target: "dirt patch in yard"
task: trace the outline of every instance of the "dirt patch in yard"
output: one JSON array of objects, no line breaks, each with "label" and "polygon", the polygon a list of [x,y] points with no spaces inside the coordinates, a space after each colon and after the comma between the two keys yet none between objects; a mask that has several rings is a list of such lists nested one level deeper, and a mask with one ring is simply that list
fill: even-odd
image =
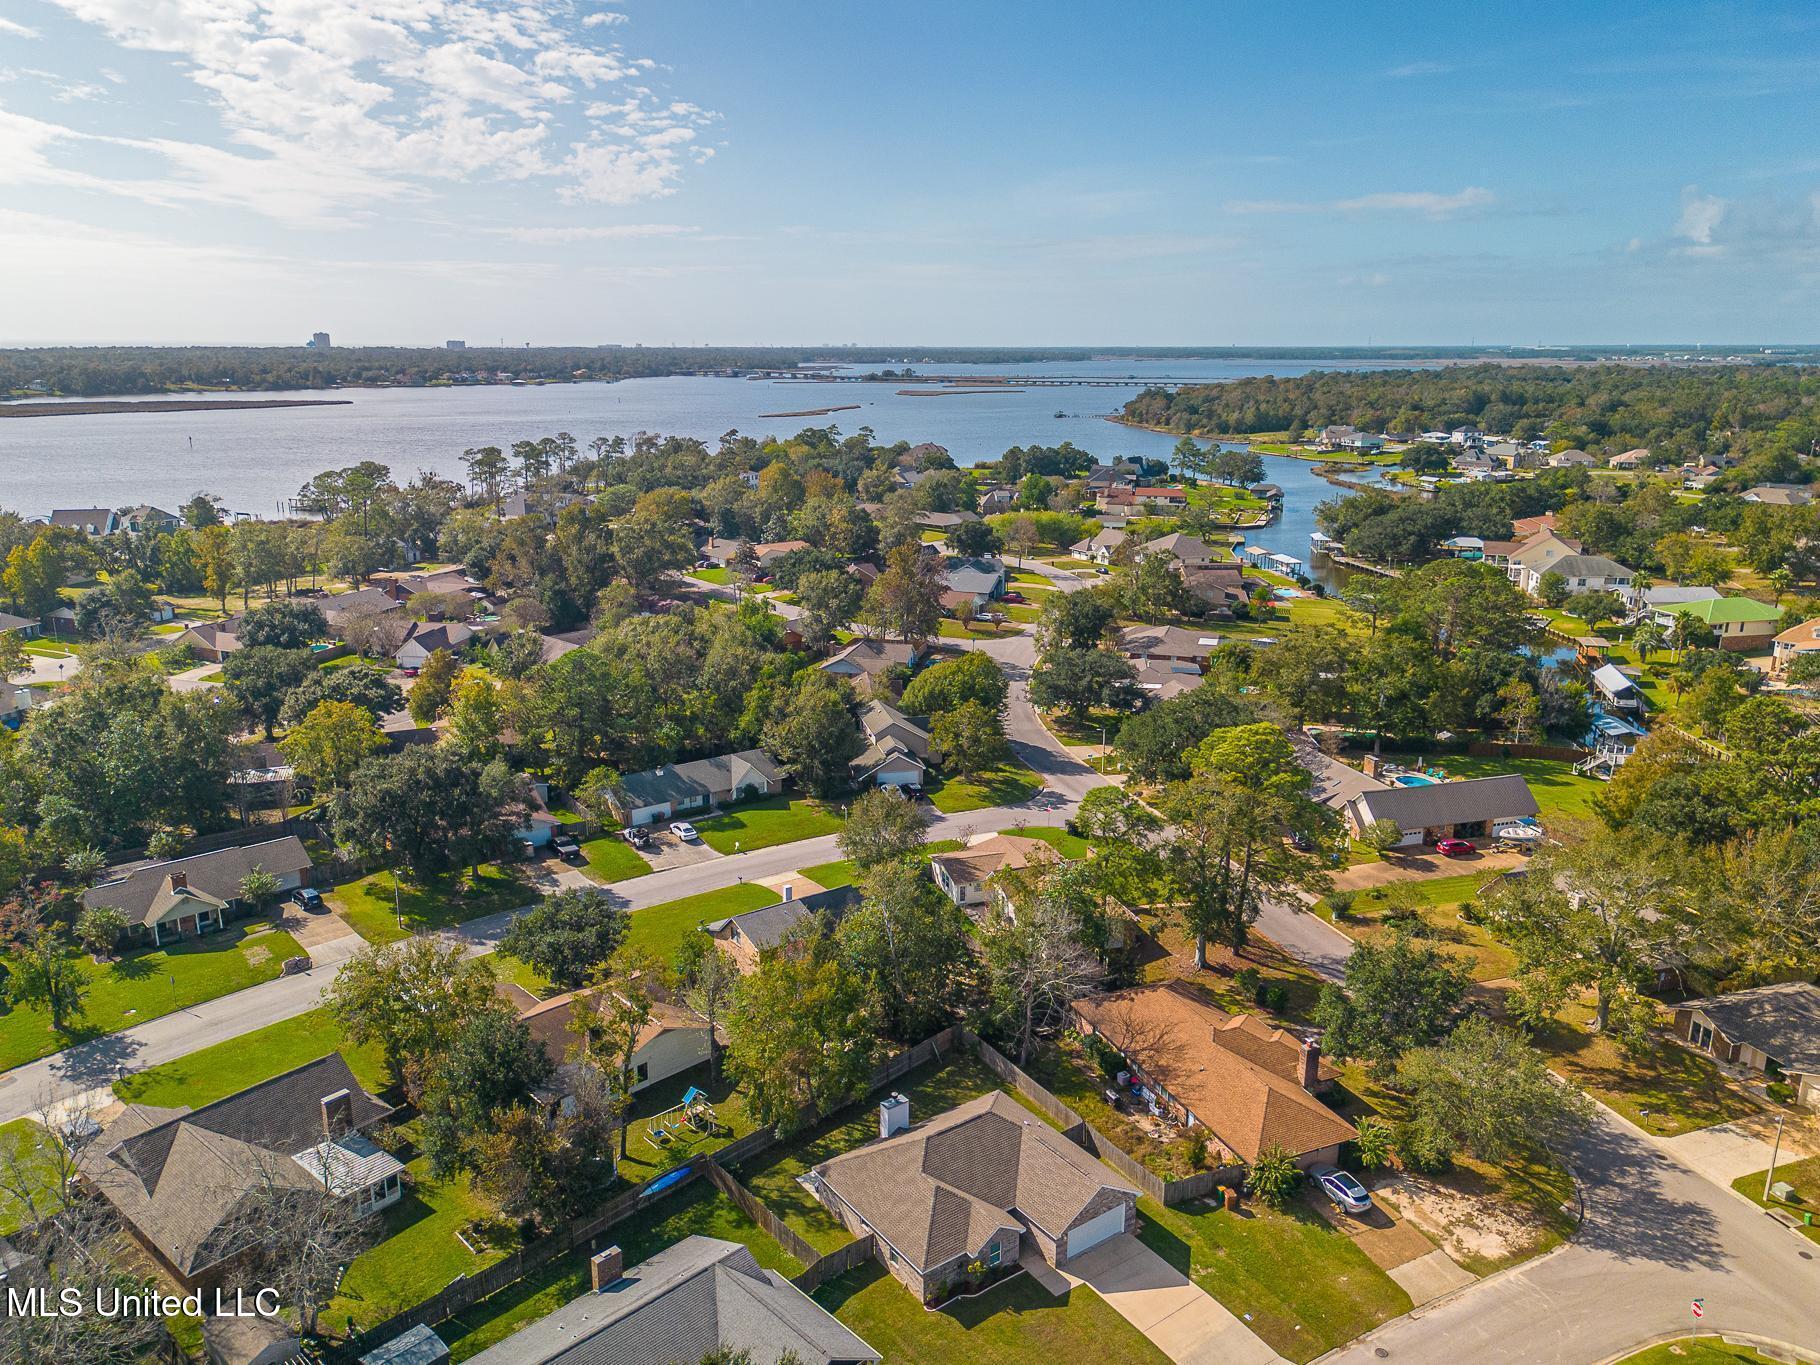
[{"label": "dirt patch in yard", "polygon": [[1435,1243],[1377,1191],[1373,1192],[1374,1209],[1363,1215],[1355,1215],[1340,1209],[1319,1193],[1317,1188],[1311,1187],[1304,1190],[1304,1197],[1322,1218],[1347,1235],[1381,1269],[1390,1270],[1425,1256],[1435,1249]]},{"label": "dirt patch in yard", "polygon": [[1425,1176],[1405,1172],[1388,1177],[1380,1187],[1406,1218],[1462,1264],[1506,1262],[1525,1253],[1549,1234],[1546,1221],[1538,1211],[1466,1187],[1459,1172],[1447,1185]]}]

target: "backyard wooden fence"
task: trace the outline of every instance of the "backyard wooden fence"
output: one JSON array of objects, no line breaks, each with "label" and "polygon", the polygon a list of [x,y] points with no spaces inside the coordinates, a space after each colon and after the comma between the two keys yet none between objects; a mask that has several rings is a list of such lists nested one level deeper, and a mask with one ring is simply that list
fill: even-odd
[{"label": "backyard wooden fence", "polygon": [[963,1030],[963,1040],[974,1049],[984,1065],[1063,1127],[1063,1135],[1115,1169],[1146,1195],[1169,1207],[1208,1195],[1216,1186],[1237,1184],[1244,1178],[1243,1166],[1226,1166],[1196,1173],[1183,1179],[1167,1180],[1140,1164],[1064,1102],[978,1036]]},{"label": "backyard wooden fence", "polygon": [[[345,1363],[417,1326],[443,1322],[561,1256],[579,1250],[596,1251],[605,1232],[646,1205],[654,1195],[667,1195],[704,1175],[806,1267],[793,1281],[806,1292],[860,1263],[873,1254],[870,1236],[822,1256],[725,1170],[767,1150],[779,1140],[774,1127],[766,1126],[630,1189],[586,1217],[533,1242],[471,1276],[460,1276],[437,1294],[327,1350],[326,1360]],[[954,1049],[967,1035],[956,1025],[888,1058],[875,1069],[867,1096],[855,1104],[869,1103],[870,1095],[910,1071]]]}]

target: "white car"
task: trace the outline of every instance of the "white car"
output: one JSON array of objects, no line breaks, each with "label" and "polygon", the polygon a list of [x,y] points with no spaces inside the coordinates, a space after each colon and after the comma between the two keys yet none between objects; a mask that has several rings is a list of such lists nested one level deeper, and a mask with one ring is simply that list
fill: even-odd
[{"label": "white car", "polygon": [[1331,1200],[1347,1212],[1361,1214],[1370,1211],[1373,1207],[1369,1191],[1351,1174],[1331,1166],[1322,1165],[1311,1168],[1311,1173]]},{"label": "white car", "polygon": [[699,838],[698,832],[690,822],[684,821],[678,821],[670,824],[669,829],[674,836],[685,842],[696,842]]}]

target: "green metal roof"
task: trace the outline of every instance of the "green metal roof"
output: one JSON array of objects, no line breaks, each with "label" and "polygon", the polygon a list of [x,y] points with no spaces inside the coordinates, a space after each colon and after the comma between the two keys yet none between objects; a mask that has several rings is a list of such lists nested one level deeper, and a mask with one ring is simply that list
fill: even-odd
[{"label": "green metal roof", "polygon": [[1678,604],[1671,608],[1674,612],[1692,615],[1710,625],[1772,621],[1780,620],[1782,612],[1768,604],[1746,597],[1726,597]]}]

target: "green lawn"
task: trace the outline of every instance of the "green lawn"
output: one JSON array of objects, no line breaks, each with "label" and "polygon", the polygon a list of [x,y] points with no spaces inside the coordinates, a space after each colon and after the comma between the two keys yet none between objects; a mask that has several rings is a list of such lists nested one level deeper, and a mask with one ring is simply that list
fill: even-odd
[{"label": "green lawn", "polygon": [[[1516,955],[1481,925],[1470,923],[1459,916],[1460,903],[1477,899],[1479,884],[1487,879],[1483,873],[1466,876],[1395,884],[1416,901],[1419,924],[1412,927],[1416,935],[1470,960],[1475,981],[1501,980],[1514,974]],[[1358,892],[1348,914],[1336,917],[1328,900],[1319,901],[1316,910],[1350,937],[1366,942],[1396,931],[1384,913],[1391,903],[1386,886]]]},{"label": "green lawn", "polygon": [[[705,1063],[636,1093],[629,1126],[627,1154],[619,1167],[627,1182],[638,1183],[698,1155],[707,1155],[754,1130],[759,1125],[747,1114],[741,1097],[724,1071],[716,1081]],[[650,1133],[650,1118],[678,1104],[691,1086],[705,1091],[714,1105],[718,1128],[713,1134],[685,1129],[659,1144]]]},{"label": "green lawn", "polygon": [[[825,889],[829,889],[852,884],[857,874],[856,866],[849,860],[842,859],[798,870],[801,875]],[[923,847],[924,855],[956,851],[964,846],[960,840],[949,839],[928,842]]]},{"label": "green lawn", "polygon": [[1060,827],[1050,826],[1025,826],[1004,831],[1008,834],[1040,840],[1049,844],[1063,857],[1072,860],[1086,857],[1092,851],[1088,841]]},{"label": "green lawn", "polygon": [[[705,1179],[698,1179],[612,1227],[606,1237],[623,1249],[628,1269],[687,1236],[700,1235],[745,1244],[761,1266],[792,1277],[803,1267]],[[456,1361],[465,1360],[584,1293],[589,1285],[587,1260],[581,1253],[558,1259],[437,1327]]]},{"label": "green lawn", "polygon": [[940,638],[978,640],[998,639],[1008,634],[1018,633],[1014,623],[980,623],[966,628],[957,620],[943,616],[938,623],[938,634]]},{"label": "green lawn", "polygon": [[502,950],[497,950],[482,958],[499,980],[513,984],[539,998],[545,998],[557,993],[551,981],[533,966]]},{"label": "green lawn", "polygon": [[390,1082],[377,1044],[356,1046],[347,1042],[330,1011],[320,1008],[201,1049],[176,1060],[118,1079],[112,1089],[124,1101],[156,1106],[196,1108],[339,1050],[362,1085],[373,1093],[385,1089]]},{"label": "green lawn", "polygon": [[803,798],[776,796],[744,803],[717,815],[693,822],[705,843],[720,853],[746,852],[839,832],[844,822],[840,815],[822,803]]},{"label": "green lawn", "polygon": [[599,881],[610,884],[648,874],[652,869],[643,857],[616,832],[584,841],[581,847],[588,871]]},{"label": "green lawn", "polygon": [[1250,1199],[1237,1214],[1198,1203],[1168,1209],[1146,1198],[1139,1201],[1141,1241],[1217,1299],[1280,1354],[1296,1362],[1307,1361],[1412,1308],[1408,1295],[1353,1242],[1300,1199],[1279,1212]]},{"label": "green lawn", "polygon": [[890,1362],[965,1362],[969,1365],[1021,1365],[1079,1359],[1099,1365],[1162,1365],[1168,1358],[1091,1290],[1079,1288],[1054,1298],[1025,1273],[1003,1282],[976,1298],[963,1300],[941,1311],[928,1311],[874,1260],[818,1288],[813,1297]]},{"label": "green lawn", "polygon": [[729,569],[723,566],[712,567],[692,570],[687,575],[700,581],[714,585],[723,586],[730,584],[732,580],[732,575]]},{"label": "green lawn", "polygon": [[[58,1196],[62,1171],[56,1152],[56,1139],[32,1119],[21,1118],[0,1126],[0,1204],[0,1236],[9,1236],[18,1232],[28,1219],[47,1215],[56,1211],[61,1202]],[[22,1187],[31,1191],[31,1207],[12,1192]]]},{"label": "green lawn", "polygon": [[15,1005],[0,1016],[0,1070],[11,1068],[79,1042],[110,1033],[278,977],[284,960],[304,953],[291,937],[261,921],[250,921],[201,938],[192,938],[99,965],[82,952],[71,956],[86,983],[84,1013],[60,1034],[52,1029],[48,1011],[37,1005]]},{"label": "green lawn", "polygon": [[1820,1226],[1803,1222],[1804,1216],[1820,1214],[1820,1156],[1778,1163],[1774,1173],[1774,1183],[1788,1183],[1795,1191],[1795,1201],[1786,1202],[1773,1198],[1764,1200],[1765,1170],[1735,1179],[1732,1188],[1762,1207],[1781,1210],[1802,1225],[1800,1230],[1811,1240],[1820,1241]]},{"label": "green lawn", "polygon": [[1551,817],[1590,818],[1593,814],[1591,802],[1606,786],[1602,781],[1574,773],[1572,764],[1565,761],[1528,758],[1474,757],[1459,755],[1434,756],[1432,763],[1451,777],[1471,778],[1516,772],[1527,782],[1540,808],[1540,818],[1546,823]]},{"label": "green lawn", "polygon": [[[798,1181],[798,1177],[824,1160],[864,1145],[878,1136],[876,1109],[863,1103],[812,1130],[753,1158],[736,1172],[740,1180],[779,1217],[823,1255],[853,1240],[851,1235]],[[934,1061],[901,1078],[893,1087],[908,1097],[914,1122],[931,1117],[999,1086],[996,1078],[970,1054],[956,1054],[945,1065]],[[897,1292],[909,1295],[899,1285]]]},{"label": "green lawn", "polygon": [[932,778],[925,791],[935,808],[945,814],[954,814],[982,808],[1019,804],[1029,799],[1040,786],[1040,782],[1031,771],[1020,766],[1008,766],[969,780]]},{"label": "green lawn", "polygon": [[741,883],[709,892],[633,911],[626,942],[630,947],[651,952],[666,962],[671,960],[684,939],[704,922],[716,920],[775,903],[781,898],[767,887],[754,883]]},{"label": "green lawn", "polygon": [[445,928],[500,911],[524,906],[536,897],[510,872],[491,864],[482,867],[479,883],[464,891],[465,874],[423,888],[401,880],[398,904],[402,909],[402,927],[394,899],[394,881],[391,872],[378,872],[344,884],[325,893],[325,898],[368,943],[383,944],[400,940],[413,934]]},{"label": "green lawn", "polygon": [[[323,1326],[338,1331],[345,1328],[350,1315],[362,1329],[384,1320],[436,1294],[459,1275],[472,1275],[515,1250],[519,1243],[515,1226],[498,1218],[472,1188],[470,1176],[464,1172],[444,1181],[432,1177],[427,1158],[421,1156],[407,1163],[405,1193],[400,1202],[378,1215],[377,1242],[351,1263],[337,1295],[323,1315]],[[469,1250],[456,1233],[465,1231],[478,1250]],[[470,1226],[478,1223],[485,1227],[483,1240]]]},{"label": "green lawn", "polygon": [[1716,1336],[1683,1338],[1673,1342],[1661,1343],[1623,1358],[1617,1365],[1772,1365],[1772,1357],[1765,1356],[1747,1346],[1728,1343]]}]

